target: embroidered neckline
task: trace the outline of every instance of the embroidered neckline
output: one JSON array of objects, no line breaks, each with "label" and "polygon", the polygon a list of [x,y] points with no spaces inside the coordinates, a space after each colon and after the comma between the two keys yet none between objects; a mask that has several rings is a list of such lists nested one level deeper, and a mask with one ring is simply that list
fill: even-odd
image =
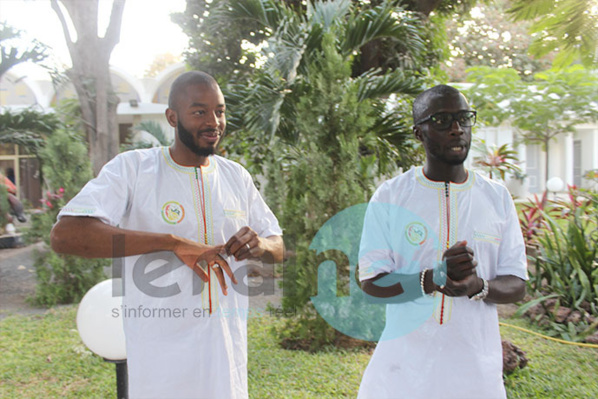
[{"label": "embroidered neckline", "polygon": [[[445,190],[445,182],[432,181],[426,177],[423,171],[423,166],[418,166],[420,167],[416,167],[414,172],[417,181],[421,184],[426,187],[443,190]],[[453,191],[465,191],[471,189],[475,180],[475,174],[467,169],[467,179],[462,183],[450,183],[451,189]]]},{"label": "embroidered neckline", "polygon": [[[169,150],[169,147],[162,147],[162,153],[167,165],[180,172],[195,175],[195,171],[196,167],[192,166],[184,166],[177,163],[172,157]],[[202,173],[211,173],[215,170],[216,166],[215,156],[209,156],[208,159],[208,166],[201,166]]]}]

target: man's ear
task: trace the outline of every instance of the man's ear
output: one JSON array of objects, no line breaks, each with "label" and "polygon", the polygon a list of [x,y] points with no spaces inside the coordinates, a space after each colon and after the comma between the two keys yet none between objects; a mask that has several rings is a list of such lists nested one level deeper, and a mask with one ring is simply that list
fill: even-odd
[{"label": "man's ear", "polygon": [[421,130],[419,126],[413,126],[413,132],[416,139],[423,142],[422,134]]},{"label": "man's ear", "polygon": [[178,119],[177,118],[177,113],[173,110],[169,108],[167,108],[165,112],[166,118],[168,122],[172,127],[176,128],[177,126]]}]

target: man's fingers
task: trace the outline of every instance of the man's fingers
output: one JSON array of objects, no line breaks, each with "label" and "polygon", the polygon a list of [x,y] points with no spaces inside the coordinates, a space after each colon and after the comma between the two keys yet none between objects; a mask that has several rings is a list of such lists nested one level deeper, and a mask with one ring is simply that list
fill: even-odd
[{"label": "man's fingers", "polygon": [[243,260],[248,258],[252,256],[252,250],[259,245],[259,240],[256,233],[249,229],[246,233],[239,237],[236,237],[235,241],[228,247],[227,253],[234,256],[238,260]]},{"label": "man's fingers", "polygon": [[[238,260],[242,260],[254,257],[259,252],[259,248],[260,243],[258,237],[254,235],[248,242],[241,246],[235,255]],[[254,252],[254,251],[258,248],[258,252]]]},{"label": "man's fingers", "polygon": [[214,262],[211,267],[212,269],[216,275],[220,285],[222,291],[225,296],[227,295],[227,287],[228,289],[225,279],[224,274],[221,267],[216,263]]},{"label": "man's fingers", "polygon": [[455,244],[450,248],[446,250],[443,254],[443,259],[449,259],[449,258],[466,254],[471,256],[473,258],[474,254],[473,249],[467,246],[467,241],[463,240],[465,241],[460,241]]},{"label": "man's fingers", "polygon": [[247,233],[240,237],[234,248],[233,252],[238,258],[250,251],[252,243],[253,235],[249,232],[247,232]]},{"label": "man's fingers", "polygon": [[201,278],[203,282],[207,282],[209,278],[207,272],[202,264],[206,264],[206,262],[205,261],[202,261],[195,263],[192,269],[195,273],[197,275]]},{"label": "man's fingers", "polygon": [[454,245],[449,248],[449,250],[454,249],[461,247],[466,247],[467,245],[467,241],[465,240],[461,240],[463,241],[457,241]]},{"label": "man's fingers", "polygon": [[224,246],[222,245],[218,245],[214,246],[210,246],[202,255],[202,257],[209,258],[213,257],[218,255],[224,251]]},{"label": "man's fingers", "polygon": [[229,265],[228,264],[222,257],[218,256],[214,261],[214,263],[219,265],[222,272],[222,269],[228,275],[234,285],[238,283],[236,278]]},{"label": "man's fingers", "polygon": [[230,255],[234,254],[237,251],[244,241],[241,241],[243,236],[249,231],[249,229],[246,225],[245,227],[241,228],[237,233],[230,238],[224,246],[227,254]]},{"label": "man's fingers", "polygon": [[226,254],[235,256],[239,260],[245,259],[251,256],[251,250],[259,245],[259,238],[256,232],[247,226],[245,226],[239,230],[236,234],[231,237],[225,245]]},{"label": "man's fingers", "polygon": [[469,253],[464,253],[462,254],[454,255],[446,258],[447,263],[449,263],[449,267],[451,265],[456,265],[462,263],[467,263],[472,262],[474,261],[474,257]]}]

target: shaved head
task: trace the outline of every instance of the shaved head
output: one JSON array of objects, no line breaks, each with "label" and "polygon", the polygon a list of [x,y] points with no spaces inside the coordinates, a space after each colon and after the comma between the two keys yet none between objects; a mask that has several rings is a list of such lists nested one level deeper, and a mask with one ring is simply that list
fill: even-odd
[{"label": "shaved head", "polygon": [[168,107],[174,110],[177,109],[178,100],[182,94],[185,94],[186,89],[191,86],[198,85],[214,86],[218,87],[218,84],[214,78],[208,74],[200,71],[190,71],[184,73],[175,79],[171,87],[168,100]]}]

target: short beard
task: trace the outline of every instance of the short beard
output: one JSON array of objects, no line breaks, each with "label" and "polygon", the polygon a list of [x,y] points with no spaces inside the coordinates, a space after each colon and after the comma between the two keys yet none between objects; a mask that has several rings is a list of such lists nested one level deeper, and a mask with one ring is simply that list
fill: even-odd
[{"label": "short beard", "polygon": [[195,143],[193,135],[190,131],[188,131],[181,123],[179,119],[177,122],[177,130],[180,141],[190,150],[194,153],[199,156],[205,157],[209,156],[214,155],[214,147],[200,147]]},{"label": "short beard", "polygon": [[462,159],[445,159],[445,163],[446,161],[449,165],[456,166],[464,164],[467,158],[468,154],[468,152],[464,155],[466,156]]}]

